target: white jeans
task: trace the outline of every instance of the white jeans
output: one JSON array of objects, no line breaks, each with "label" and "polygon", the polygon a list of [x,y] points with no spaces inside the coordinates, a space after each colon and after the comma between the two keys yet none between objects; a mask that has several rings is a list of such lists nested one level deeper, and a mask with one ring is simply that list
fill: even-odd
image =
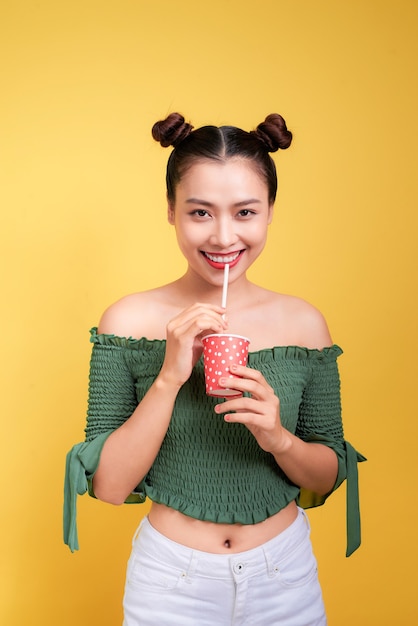
[{"label": "white jeans", "polygon": [[170,540],[154,529],[146,517],[141,523],[134,537],[132,554],[128,563],[124,600],[124,626],[327,626],[315,557],[312,552],[309,524],[305,513],[299,508],[298,518],[274,539],[255,549],[230,555],[208,553],[191,549]]}]

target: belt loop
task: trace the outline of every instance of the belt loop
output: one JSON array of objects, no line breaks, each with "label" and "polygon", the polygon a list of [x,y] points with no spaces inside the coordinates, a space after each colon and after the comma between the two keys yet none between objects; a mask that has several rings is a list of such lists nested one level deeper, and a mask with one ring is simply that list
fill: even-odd
[{"label": "belt loop", "polygon": [[190,584],[195,573],[198,563],[198,557],[194,551],[192,551],[191,554],[190,562],[188,567],[187,572],[186,582]]},{"label": "belt loop", "polygon": [[141,530],[141,529],[147,518],[143,518],[137,528],[133,536],[132,542],[132,546],[134,546],[137,539]]},{"label": "belt loop", "polygon": [[307,515],[303,509],[299,507],[298,506],[301,515],[302,515],[303,518],[310,534],[311,531],[311,528],[310,521]]},{"label": "belt loop", "polygon": [[279,570],[280,569],[276,566],[275,566],[270,554],[268,550],[263,547],[264,556],[266,561],[268,576],[271,578],[275,576]]}]

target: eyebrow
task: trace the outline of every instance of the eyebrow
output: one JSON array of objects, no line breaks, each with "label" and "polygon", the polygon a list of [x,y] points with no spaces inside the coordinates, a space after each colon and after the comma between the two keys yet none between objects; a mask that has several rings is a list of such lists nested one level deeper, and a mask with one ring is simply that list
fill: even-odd
[{"label": "eyebrow", "polygon": [[[188,198],[186,201],[187,204],[198,204],[204,206],[210,207],[214,206],[213,203],[209,202],[210,201],[201,200],[197,198]],[[232,206],[237,207],[241,207],[253,204],[258,204],[262,202],[260,200],[255,198],[251,198],[251,199],[244,200],[236,203]]]}]

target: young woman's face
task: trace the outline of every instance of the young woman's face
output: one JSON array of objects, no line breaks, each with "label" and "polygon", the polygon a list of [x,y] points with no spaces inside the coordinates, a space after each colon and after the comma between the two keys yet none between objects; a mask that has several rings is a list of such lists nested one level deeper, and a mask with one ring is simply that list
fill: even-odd
[{"label": "young woman's face", "polygon": [[187,260],[191,271],[213,285],[222,285],[223,271],[226,262],[230,267],[230,278],[231,282],[243,274],[259,255],[265,245],[268,227],[272,218],[273,207],[269,204],[267,184],[247,160],[232,159],[224,163],[209,160],[196,163],[186,173],[176,188],[176,199],[174,205],[169,205],[168,216],[169,222],[175,226],[180,249]]}]

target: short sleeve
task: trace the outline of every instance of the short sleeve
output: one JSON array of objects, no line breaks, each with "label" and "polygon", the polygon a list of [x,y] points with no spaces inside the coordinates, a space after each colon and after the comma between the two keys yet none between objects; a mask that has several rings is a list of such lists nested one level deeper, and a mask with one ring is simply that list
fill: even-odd
[{"label": "short sleeve", "polygon": [[125,359],[126,349],[120,346],[109,344],[103,344],[94,342],[90,364],[88,408],[87,412],[86,439],[87,443],[105,432],[111,432],[123,424],[135,410],[137,403],[135,392],[135,383]]},{"label": "short sleeve", "polygon": [[347,479],[347,557],[359,547],[361,540],[357,463],[366,460],[364,456],[357,452],[344,438],[341,410],[340,378],[338,369],[337,360],[342,351],[338,346],[333,346],[321,353],[320,357],[313,361],[310,378],[303,394],[296,433],[303,441],[320,443],[333,449],[337,455],[338,463],[338,475],[332,490],[324,496],[315,493],[301,488],[297,503],[304,508],[308,508],[322,505],[330,494],[338,488]]},{"label": "short sleeve", "polygon": [[[87,490],[93,497],[92,480],[98,466],[103,447],[109,435],[120,426],[131,416],[137,405],[135,390],[135,382],[126,359],[126,347],[118,344],[118,339],[96,334],[95,329],[91,329],[93,346],[90,363],[88,408],[84,442],[75,445],[67,454],[64,485],[64,541],[72,551],[79,549],[76,522],[76,509],[77,495],[83,495]],[[144,502],[145,496],[140,489],[128,497],[127,502]]]}]

